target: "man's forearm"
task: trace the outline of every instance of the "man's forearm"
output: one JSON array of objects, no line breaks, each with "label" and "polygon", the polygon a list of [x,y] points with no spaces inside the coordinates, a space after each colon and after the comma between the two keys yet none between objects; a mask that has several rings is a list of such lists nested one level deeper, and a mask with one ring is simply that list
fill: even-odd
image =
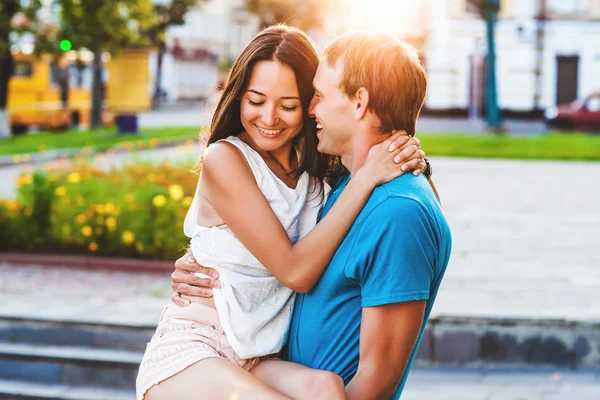
[{"label": "man's forearm", "polygon": [[393,372],[393,368],[387,369],[368,364],[360,366],[355,376],[346,387],[346,395],[348,400],[387,400],[395,391],[402,376],[402,372]]}]

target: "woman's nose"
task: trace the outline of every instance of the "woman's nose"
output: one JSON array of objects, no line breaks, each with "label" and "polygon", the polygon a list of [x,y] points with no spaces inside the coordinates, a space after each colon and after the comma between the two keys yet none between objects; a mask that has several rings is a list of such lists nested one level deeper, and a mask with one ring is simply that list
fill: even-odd
[{"label": "woman's nose", "polygon": [[265,106],[263,109],[262,118],[263,122],[266,126],[267,127],[273,127],[278,121],[277,111],[276,110],[274,106]]}]

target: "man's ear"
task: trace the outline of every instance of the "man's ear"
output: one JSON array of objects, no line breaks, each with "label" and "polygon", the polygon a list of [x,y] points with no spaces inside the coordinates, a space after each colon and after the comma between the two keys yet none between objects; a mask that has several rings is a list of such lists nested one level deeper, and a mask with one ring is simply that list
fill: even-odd
[{"label": "man's ear", "polygon": [[369,105],[369,95],[368,91],[364,88],[360,88],[356,93],[354,103],[355,107],[354,114],[355,119],[358,120],[362,119],[365,115]]}]

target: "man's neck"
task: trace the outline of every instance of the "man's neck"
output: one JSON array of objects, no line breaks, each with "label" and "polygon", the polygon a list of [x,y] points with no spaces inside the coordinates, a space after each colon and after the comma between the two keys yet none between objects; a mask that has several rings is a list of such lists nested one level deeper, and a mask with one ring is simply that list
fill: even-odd
[{"label": "man's neck", "polygon": [[341,156],[342,165],[349,171],[351,175],[353,174],[364,165],[370,148],[386,140],[391,135],[382,133],[369,129],[358,129],[350,144],[348,153]]}]

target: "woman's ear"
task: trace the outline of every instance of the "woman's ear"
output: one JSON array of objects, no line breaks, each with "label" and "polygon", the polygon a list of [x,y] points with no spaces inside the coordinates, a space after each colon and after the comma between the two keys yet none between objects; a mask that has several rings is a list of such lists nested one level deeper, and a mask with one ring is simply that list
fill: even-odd
[{"label": "woman's ear", "polygon": [[369,105],[369,95],[368,91],[364,88],[360,88],[356,93],[354,102],[355,106],[354,116],[356,120],[362,119],[366,113]]}]

